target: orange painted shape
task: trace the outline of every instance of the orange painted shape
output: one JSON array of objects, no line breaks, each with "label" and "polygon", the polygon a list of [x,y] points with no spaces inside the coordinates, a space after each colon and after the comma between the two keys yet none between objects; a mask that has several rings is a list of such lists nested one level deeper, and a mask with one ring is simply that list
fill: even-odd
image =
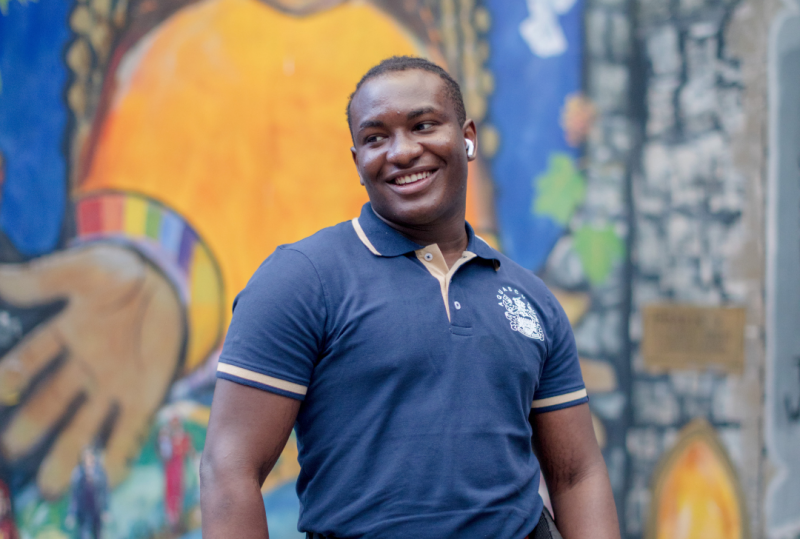
[{"label": "orange painted shape", "polygon": [[490,181],[486,176],[483,168],[479,166],[478,161],[471,161],[468,166],[468,186],[467,195],[466,218],[478,234],[480,235],[494,247],[499,247],[489,240],[487,231],[494,229],[493,204],[493,200],[491,194],[486,192],[490,185]]},{"label": "orange painted shape", "polygon": [[[127,55],[116,74],[117,92],[100,132],[89,172],[77,189],[82,194],[106,188],[142,193],[172,208],[193,227],[217,257],[223,276],[225,298],[229,304],[264,258],[280,244],[296,241],[327,226],[356,217],[367,197],[358,180],[350,154],[351,139],[345,117],[345,105],[359,78],[375,63],[394,54],[424,54],[424,50],[390,17],[368,3],[350,3],[307,17],[290,17],[256,0],[208,0],[183,8],[142,39]],[[126,217],[126,230],[141,234],[144,225]],[[228,322],[231,308],[226,306],[223,314]]]},{"label": "orange painted shape", "polygon": [[124,195],[118,194],[110,194],[103,198],[103,231],[107,233],[114,233],[123,231],[124,205]]},{"label": "orange painted shape", "polygon": [[721,448],[716,448],[703,437],[695,437],[677,448],[677,454],[669,456],[667,468],[662,471],[654,497],[656,516],[654,532],[656,539],[743,539],[743,520],[736,479],[724,456],[720,454]]}]

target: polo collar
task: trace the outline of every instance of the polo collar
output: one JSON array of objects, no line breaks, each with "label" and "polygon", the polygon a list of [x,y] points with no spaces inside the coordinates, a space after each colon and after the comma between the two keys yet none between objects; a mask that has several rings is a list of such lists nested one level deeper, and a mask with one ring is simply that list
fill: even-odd
[{"label": "polo collar", "polygon": [[[361,242],[376,256],[389,257],[394,257],[421,250],[425,247],[415,243],[387,224],[376,215],[368,201],[362,208],[359,218],[353,220],[353,226]],[[466,251],[473,253],[480,258],[492,261],[498,268],[500,263],[498,253],[482,239],[475,234],[471,226],[465,222],[468,238],[468,245]]]}]

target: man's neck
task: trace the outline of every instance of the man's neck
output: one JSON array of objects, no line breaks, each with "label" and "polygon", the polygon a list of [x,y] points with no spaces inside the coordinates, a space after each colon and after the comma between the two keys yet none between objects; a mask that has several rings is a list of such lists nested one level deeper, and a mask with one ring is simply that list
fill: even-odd
[{"label": "man's neck", "polygon": [[466,222],[463,215],[440,223],[416,227],[400,225],[389,221],[378,215],[378,217],[411,241],[423,246],[437,244],[449,268],[461,257],[468,244],[468,235],[466,229]]}]

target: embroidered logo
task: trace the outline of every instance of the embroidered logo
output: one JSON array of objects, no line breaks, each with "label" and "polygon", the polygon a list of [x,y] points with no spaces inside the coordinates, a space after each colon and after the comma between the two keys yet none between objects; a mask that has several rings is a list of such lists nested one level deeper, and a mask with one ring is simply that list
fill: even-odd
[{"label": "embroidered logo", "polygon": [[505,316],[509,320],[512,331],[517,331],[529,338],[544,341],[544,334],[537,315],[525,296],[517,290],[510,287],[502,287],[497,294],[498,304],[506,309]]}]

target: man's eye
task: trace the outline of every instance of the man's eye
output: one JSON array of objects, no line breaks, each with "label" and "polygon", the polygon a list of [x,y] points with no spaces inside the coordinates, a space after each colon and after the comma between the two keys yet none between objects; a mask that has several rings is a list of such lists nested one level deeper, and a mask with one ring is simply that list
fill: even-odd
[{"label": "man's eye", "polygon": [[370,135],[364,138],[364,143],[367,144],[378,142],[384,138],[382,135]]},{"label": "man's eye", "polygon": [[419,130],[426,130],[431,128],[435,125],[434,124],[433,122],[422,122],[418,124],[417,123],[416,129]]}]

